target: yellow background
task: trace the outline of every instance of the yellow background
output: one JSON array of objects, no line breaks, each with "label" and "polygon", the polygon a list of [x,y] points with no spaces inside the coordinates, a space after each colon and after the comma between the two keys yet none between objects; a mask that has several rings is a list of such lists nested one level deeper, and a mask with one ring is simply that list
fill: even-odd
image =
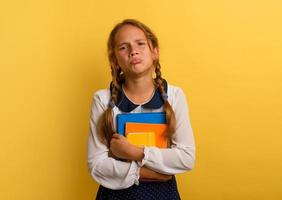
[{"label": "yellow background", "polygon": [[116,23],[125,18],[137,18],[152,28],[159,37],[161,48],[161,60],[163,75],[172,84],[180,86],[185,90],[190,107],[190,112],[197,148],[197,162],[193,171],[177,176],[180,192],[184,200],[238,200],[275,200],[282,199],[282,77],[282,2],[277,0],[262,1],[258,0],[213,0],[194,1],[180,0],[173,1],[163,0],[127,1],[47,0],[43,1],[29,0],[2,0],[0,4],[0,124],[0,200],[51,200],[67,200],[93,199],[97,189],[97,185],[88,174],[86,162],[86,148],[91,97],[95,90],[107,87],[110,80],[108,63],[106,55],[106,40],[111,29]]}]

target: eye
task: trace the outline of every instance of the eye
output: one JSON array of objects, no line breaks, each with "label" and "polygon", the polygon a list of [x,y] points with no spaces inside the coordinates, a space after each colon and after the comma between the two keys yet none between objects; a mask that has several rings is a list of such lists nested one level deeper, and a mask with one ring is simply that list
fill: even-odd
[{"label": "eye", "polygon": [[139,44],[141,46],[147,44],[144,42],[138,42],[138,46]]},{"label": "eye", "polygon": [[126,50],[128,48],[124,45],[122,46],[121,47],[120,45],[119,50]]}]

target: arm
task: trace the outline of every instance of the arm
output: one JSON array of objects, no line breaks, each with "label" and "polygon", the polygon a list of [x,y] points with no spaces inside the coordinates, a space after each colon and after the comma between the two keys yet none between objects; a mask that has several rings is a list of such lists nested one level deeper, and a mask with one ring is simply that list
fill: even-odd
[{"label": "arm", "polygon": [[102,103],[102,101],[99,96],[100,95],[95,95],[93,100],[91,112],[90,125],[90,132],[88,140],[88,163],[89,171],[92,177],[100,184],[108,188],[113,189],[122,189],[127,188],[134,184],[134,183],[138,183],[140,167],[138,165],[135,161],[126,162],[118,160],[108,156],[109,150],[106,145],[102,143],[98,138],[96,128],[97,122],[101,114],[104,112],[105,108]]},{"label": "arm", "polygon": [[[111,142],[110,149],[111,151],[116,157],[129,160],[138,161],[140,162],[144,157],[144,148],[135,146],[129,143],[127,139],[123,136],[118,134],[114,134],[112,139]],[[143,181],[165,181],[170,180],[172,176],[159,173],[145,167],[140,168],[140,179]]]},{"label": "arm", "polygon": [[[155,147],[145,147],[144,152],[144,157],[140,165],[142,166],[144,165],[149,168],[157,172],[170,175],[184,172],[190,170],[194,167],[195,154],[195,150],[194,139],[189,117],[188,107],[185,96],[183,92],[180,88],[173,88],[176,90],[171,97],[170,101],[173,108],[175,112],[176,120],[176,131],[172,139],[172,143],[171,148],[164,149],[160,149]],[[171,100],[174,99],[174,101]]]},{"label": "arm", "polygon": [[167,175],[156,172],[144,166],[142,168],[141,166],[140,173],[140,180],[145,181],[166,181],[172,178],[172,176],[171,175]]}]

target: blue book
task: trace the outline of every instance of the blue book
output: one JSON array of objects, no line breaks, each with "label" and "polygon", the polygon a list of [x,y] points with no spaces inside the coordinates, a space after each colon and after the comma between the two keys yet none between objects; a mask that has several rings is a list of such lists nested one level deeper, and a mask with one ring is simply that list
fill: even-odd
[{"label": "blue book", "polygon": [[119,114],[116,116],[117,124],[117,132],[122,135],[125,135],[125,128],[126,122],[144,123],[161,124],[166,124],[166,117],[164,112],[154,112],[152,113],[131,113]]}]

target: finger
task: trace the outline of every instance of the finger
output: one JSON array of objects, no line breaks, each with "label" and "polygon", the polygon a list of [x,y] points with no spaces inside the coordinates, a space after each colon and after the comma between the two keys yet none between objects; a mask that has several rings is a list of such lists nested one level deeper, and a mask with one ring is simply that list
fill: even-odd
[{"label": "finger", "polygon": [[112,137],[116,139],[119,139],[120,137],[120,135],[116,133],[114,133]]},{"label": "finger", "polygon": [[112,138],[110,142],[111,145],[117,141],[117,139],[116,138]]}]

